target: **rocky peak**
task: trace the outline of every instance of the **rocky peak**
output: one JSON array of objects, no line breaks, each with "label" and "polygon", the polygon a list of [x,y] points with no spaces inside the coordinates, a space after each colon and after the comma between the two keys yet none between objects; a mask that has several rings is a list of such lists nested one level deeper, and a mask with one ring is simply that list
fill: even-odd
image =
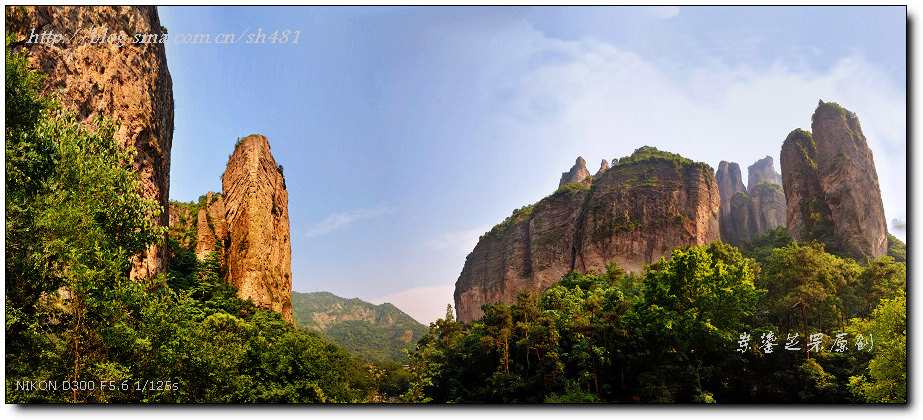
[{"label": "rocky peak", "polygon": [[598,178],[599,177],[606,171],[611,168],[610,167],[608,162],[606,159],[602,159],[599,170],[597,172],[594,176],[594,178]]},{"label": "rocky peak", "polygon": [[721,193],[721,210],[722,214],[726,214],[730,212],[730,201],[736,192],[746,192],[742,179],[740,168],[738,164],[734,162],[721,161],[716,172],[715,177],[718,184],[718,188]]},{"label": "rocky peak", "polygon": [[291,250],[288,211],[288,194],[284,186],[284,178],[271,153],[267,137],[260,135],[251,135],[238,142],[222,177],[222,182],[229,244],[226,253],[229,280],[238,288],[238,296],[243,299],[252,298],[255,304],[281,313],[286,320],[293,323],[291,301]]},{"label": "rocky peak", "polygon": [[782,182],[781,176],[775,171],[773,165],[773,158],[770,156],[766,156],[748,167],[748,181],[747,190],[752,191],[755,186],[761,183],[765,182],[779,185],[781,188]]},{"label": "rocky peak", "polygon": [[569,183],[576,182],[580,182],[587,178],[590,174],[586,167],[586,161],[582,157],[578,157],[574,165],[569,172],[562,173],[561,179],[559,183],[559,187],[563,186]]},{"label": "rocky peak", "polygon": [[[160,34],[161,27],[156,6],[26,6],[23,14],[16,13],[8,22],[9,28],[16,28],[14,47],[28,49],[32,66],[47,76],[40,81],[44,93],[58,91],[63,106],[75,113],[78,120],[93,129],[93,118],[99,114],[122,120],[115,137],[122,146],[132,146],[137,152],[132,168],[140,175],[142,195],[158,202],[163,210],[154,221],[155,226],[169,226],[169,189],[170,157],[174,124],[172,81],[167,65],[164,44],[154,43],[147,44],[77,43],[59,43],[55,45],[25,42],[33,28],[36,34],[48,31],[56,33],[71,33],[105,27],[112,33],[125,34],[130,37],[137,33]],[[152,277],[166,271],[167,247],[155,245],[133,260],[132,279]]]},{"label": "rocky peak", "polygon": [[885,254],[887,250],[887,230],[877,173],[872,154],[857,116],[836,103],[820,101],[812,117],[812,132],[816,148],[815,175],[823,194],[815,196],[815,200],[826,202],[833,224],[833,236],[840,250],[862,262],[873,259]]},{"label": "rocky peak", "polygon": [[[520,208],[482,237],[467,258],[456,285],[454,296],[459,320],[465,322],[481,317],[481,304],[500,302],[512,304],[521,290],[542,291],[572,270],[603,272],[610,261],[629,271],[638,272],[647,264],[666,256],[676,247],[709,243],[719,238],[718,224],[720,201],[716,182],[711,168],[674,154],[643,146],[591,181],[563,184],[557,191],[533,205]],[[585,166],[579,158],[574,168]]]}]

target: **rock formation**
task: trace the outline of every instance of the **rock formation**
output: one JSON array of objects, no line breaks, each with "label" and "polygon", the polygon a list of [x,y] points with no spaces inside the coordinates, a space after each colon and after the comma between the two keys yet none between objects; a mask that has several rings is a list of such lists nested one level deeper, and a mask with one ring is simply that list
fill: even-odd
[{"label": "rock formation", "polygon": [[578,157],[574,166],[570,170],[569,172],[562,173],[561,179],[559,183],[559,187],[573,182],[580,182],[587,178],[590,175],[586,167],[586,162],[582,157]]},{"label": "rock formation", "polygon": [[768,156],[748,167],[748,187],[745,188],[741,180],[740,168],[737,163],[720,162],[716,175],[722,202],[721,227],[721,238],[725,242],[738,247],[745,241],[764,233],[768,230],[785,224],[785,198],[781,188],[781,178],[773,167],[773,159]]},{"label": "rock formation", "polygon": [[599,170],[597,172],[594,176],[594,178],[597,178],[610,168],[608,161],[606,159],[602,159]]},{"label": "rock formation", "polygon": [[[744,234],[744,232],[737,229],[747,229],[747,223],[740,220],[732,220],[731,211],[731,202],[733,197],[738,193],[747,193],[742,181],[740,168],[737,163],[731,162],[721,161],[715,175],[721,199],[720,226],[721,237],[723,241],[733,244],[737,243]],[[742,217],[738,209],[737,216]]]},{"label": "rock formation", "polygon": [[238,296],[243,299],[252,298],[255,304],[281,313],[286,320],[293,323],[291,301],[291,252],[288,210],[288,194],[284,186],[284,178],[271,153],[268,139],[261,135],[250,135],[239,142],[230,158],[225,172],[222,177],[228,241],[226,252],[229,279],[238,289]]},{"label": "rock formation", "polygon": [[216,240],[222,241],[222,250],[223,248],[223,242],[228,239],[226,223],[226,212],[224,204],[223,196],[209,191],[206,196],[205,204],[203,208],[199,209],[197,217],[197,244],[195,250],[197,258],[201,260],[207,258],[210,253],[217,250],[216,244]]},{"label": "rock formation", "polygon": [[782,178],[775,170],[773,166],[773,160],[771,156],[766,156],[748,167],[748,180],[747,191],[752,191],[755,186],[764,182],[771,184],[782,185]]},{"label": "rock formation", "polygon": [[816,239],[826,243],[829,250],[837,251],[863,262],[879,257],[887,252],[887,231],[877,174],[872,155],[856,115],[834,103],[820,101],[812,117],[812,134],[798,129],[789,134],[782,147],[782,174],[788,206],[787,225],[792,236],[800,240]]},{"label": "rock formation", "polygon": [[[711,243],[719,238],[719,215],[720,203],[718,187],[711,169],[707,165],[644,146],[588,183],[565,183],[553,194],[533,205],[522,208],[483,236],[468,257],[456,285],[454,296],[459,321],[469,321],[482,315],[481,304],[500,302],[512,304],[521,290],[543,290],[572,270],[602,272],[612,260],[628,271],[641,271],[645,265],[669,254],[674,247]],[[582,167],[582,159],[578,159],[575,169]]]},{"label": "rock formation", "polygon": [[[7,13],[8,28],[17,34],[13,47],[27,49],[33,67],[47,76],[40,82],[44,93],[58,91],[64,107],[74,112],[79,121],[93,128],[93,118],[99,114],[121,120],[121,125],[115,136],[122,146],[133,146],[137,153],[133,165],[139,174],[143,197],[157,201],[164,209],[154,221],[157,226],[168,226],[170,157],[174,124],[172,81],[167,66],[164,43],[133,44],[74,42],[49,43],[29,42],[30,35],[46,32],[92,37],[94,29],[100,36],[105,29],[108,35],[126,34],[128,39],[139,33],[160,35],[161,27],[156,6],[30,6],[9,9]],[[146,278],[166,271],[166,247],[153,246],[134,260],[131,277]]]}]

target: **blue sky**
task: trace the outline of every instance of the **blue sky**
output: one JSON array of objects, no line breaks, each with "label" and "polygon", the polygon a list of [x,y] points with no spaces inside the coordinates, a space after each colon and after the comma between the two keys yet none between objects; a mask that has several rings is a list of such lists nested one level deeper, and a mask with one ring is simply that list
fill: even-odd
[{"label": "blue sky", "polygon": [[[887,219],[906,220],[906,20],[904,7],[756,7],[453,8],[161,7],[160,18],[174,40],[181,34],[301,31],[298,44],[167,44],[166,51],[173,82],[176,112],[171,171],[171,199],[189,201],[210,190],[221,191],[220,177],[237,138],[256,132],[268,136],[276,162],[285,166],[291,226],[293,289],[302,292],[323,290],[376,302],[390,301],[426,324],[443,314],[466,256],[480,235],[518,208],[553,192],[560,176],[580,154],[594,173],[600,161],[628,155],[636,148],[647,144],[717,166],[719,160],[737,161],[743,169],[768,154],[777,162],[782,141],[793,128],[810,129],[810,118],[818,100],[835,101],[858,114],[876,161]],[[902,239],[907,233],[892,229]]]}]

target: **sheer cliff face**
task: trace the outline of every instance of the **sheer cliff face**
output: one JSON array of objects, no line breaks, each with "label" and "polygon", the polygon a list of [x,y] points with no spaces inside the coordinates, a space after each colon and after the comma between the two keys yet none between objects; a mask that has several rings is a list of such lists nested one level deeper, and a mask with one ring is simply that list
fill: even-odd
[{"label": "sheer cliff face", "polygon": [[199,210],[197,217],[197,242],[195,252],[198,259],[202,260],[208,257],[210,253],[217,250],[216,244],[216,240],[223,242],[228,239],[226,221],[225,217],[226,213],[223,196],[209,191],[206,196],[206,203],[205,207]]},{"label": "sheer cliff face", "polygon": [[732,198],[738,193],[746,193],[746,189],[742,181],[740,168],[737,163],[731,162],[721,161],[716,172],[715,177],[717,182],[721,200],[720,223],[720,231],[722,240],[732,244],[737,244],[742,237],[747,234],[747,222],[742,220],[743,215],[741,215],[739,207],[732,216],[731,212],[732,208]]},{"label": "sheer cliff face", "polygon": [[[9,21],[17,31],[17,46],[27,49],[33,67],[47,75],[41,82],[44,93],[59,91],[62,104],[76,113],[78,120],[92,127],[92,119],[99,114],[122,120],[116,138],[124,146],[133,146],[137,152],[133,169],[139,173],[143,196],[158,201],[163,210],[155,220],[155,226],[169,225],[169,181],[174,112],[171,76],[168,72],[164,44],[126,44],[122,46],[106,43],[60,43],[53,45],[27,42],[33,30],[37,34],[47,31],[72,35],[79,30],[78,39],[89,31],[106,29],[109,34],[126,34],[129,38],[138,33],[161,34],[161,26],[155,6],[35,6],[25,8],[24,15],[17,10]],[[133,261],[132,277],[150,277],[166,271],[166,247],[153,246]]]},{"label": "sheer cliff face", "polygon": [[251,135],[241,140],[230,159],[222,180],[227,231],[229,242],[226,251],[229,279],[238,289],[238,296],[243,299],[252,298],[255,304],[281,313],[286,320],[293,323],[291,303],[291,251],[287,205],[288,197],[283,176],[271,154],[268,140],[263,135]]},{"label": "sheer cliff face", "polygon": [[[783,176],[786,198],[792,196],[799,201],[788,207],[788,229],[794,237],[803,240],[816,238],[829,232],[831,225],[833,238],[840,250],[862,262],[884,255],[887,249],[887,230],[876,170],[871,152],[856,115],[836,104],[821,101],[812,117],[812,136],[808,137],[801,130],[791,133],[783,146]],[[816,229],[814,220],[829,222],[825,229]]]},{"label": "sheer cliff face", "polygon": [[774,171],[772,158],[768,156],[748,167],[748,187],[744,188],[741,178],[740,169],[737,163],[722,161],[716,173],[722,203],[721,224],[721,240],[738,247],[744,241],[760,235],[770,229],[786,224],[786,202],[781,186],[781,177]]},{"label": "sheer cliff face", "polygon": [[605,171],[594,181],[567,184],[533,206],[518,210],[508,219],[483,236],[468,257],[456,286],[455,302],[459,320],[466,322],[481,317],[481,304],[500,302],[512,304],[521,290],[542,291],[572,270],[604,272],[607,263],[613,261],[628,271],[640,271],[646,265],[668,254],[675,247],[709,243],[719,238],[718,224],[720,201],[717,185],[710,168],[704,165],[653,159],[617,165]]}]

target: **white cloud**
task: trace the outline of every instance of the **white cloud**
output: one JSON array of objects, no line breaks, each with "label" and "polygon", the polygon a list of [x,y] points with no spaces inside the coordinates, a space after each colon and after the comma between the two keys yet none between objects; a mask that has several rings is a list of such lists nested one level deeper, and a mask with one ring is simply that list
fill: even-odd
[{"label": "white cloud", "polygon": [[391,303],[421,323],[428,326],[430,322],[433,322],[440,318],[444,318],[446,313],[446,307],[449,303],[454,305],[454,286],[432,286],[415,288],[406,290],[378,298],[369,301],[374,304]]},{"label": "white cloud", "polygon": [[657,19],[668,19],[676,16],[679,14],[680,10],[678,6],[645,6],[644,9],[646,15],[652,18]]},{"label": "white cloud", "polygon": [[374,218],[386,214],[395,212],[395,208],[384,205],[379,205],[372,208],[359,209],[347,212],[342,212],[331,214],[317,225],[308,231],[307,236],[312,237],[323,235],[332,232],[358,220]]},{"label": "white cloud", "polygon": [[[634,52],[591,39],[572,41],[553,40],[526,24],[509,29],[505,49],[519,51],[513,57],[497,57],[495,76],[485,92],[489,102],[503,102],[495,114],[499,125],[496,137],[529,144],[533,166],[567,169],[578,154],[590,162],[624,156],[643,145],[650,145],[717,166],[720,159],[739,163],[746,173],[746,167],[766,155],[774,157],[776,169],[780,170],[779,154],[786,135],[795,128],[810,129],[811,117],[819,99],[836,102],[857,113],[875,158],[887,220],[898,218],[906,220],[906,100],[903,86],[892,80],[882,68],[857,54],[839,59],[823,70],[777,63],[765,66],[754,64],[727,66],[720,60],[703,60],[710,64],[670,70]],[[504,69],[523,70],[512,74]]]},{"label": "white cloud", "polygon": [[479,228],[477,229],[442,233],[436,238],[426,242],[424,246],[433,251],[443,251],[460,252],[466,254],[473,250],[478,241],[480,236],[486,232],[489,228]]}]

